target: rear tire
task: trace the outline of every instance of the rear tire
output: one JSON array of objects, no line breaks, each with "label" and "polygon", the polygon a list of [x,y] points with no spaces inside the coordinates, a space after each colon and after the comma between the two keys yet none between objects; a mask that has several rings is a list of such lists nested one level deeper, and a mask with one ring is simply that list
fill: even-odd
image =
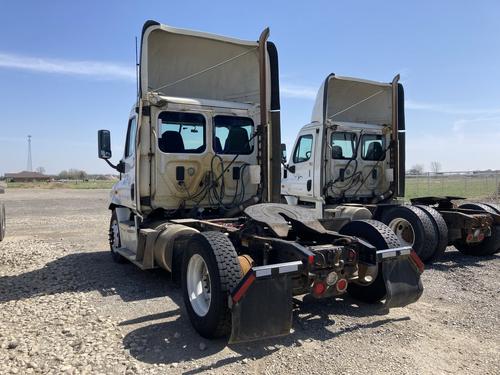
[{"label": "rear tire", "polygon": [[119,229],[117,216],[115,211],[113,208],[110,221],[109,232],[109,239],[110,249],[113,261],[121,264],[127,261],[123,256],[116,252],[116,249],[121,247],[121,242]]},{"label": "rear tire", "polygon": [[6,230],[6,223],[5,208],[3,204],[0,204],[0,241],[2,241],[4,239]]},{"label": "rear tire", "polygon": [[437,235],[438,240],[436,248],[434,252],[429,259],[425,260],[428,264],[434,261],[438,260],[442,257],[446,250],[448,243],[448,229],[447,225],[445,221],[439,212],[435,209],[431,207],[423,205],[417,205],[417,207],[424,211],[431,220],[434,225],[435,230],[438,236]]},{"label": "rear tire", "polygon": [[[454,246],[462,253],[466,255],[483,256],[492,255],[500,251],[500,226],[494,226],[491,229],[491,236],[478,243],[467,243],[464,238],[455,241]],[[458,207],[461,208],[478,210],[496,214],[496,210],[488,205],[479,203],[466,203]]]},{"label": "rear tire", "polygon": [[414,206],[405,205],[395,207],[391,209],[382,216],[382,222],[389,226],[399,239],[402,245],[411,246],[423,262],[429,261],[435,252],[438,245],[438,234],[432,221],[422,209]]},{"label": "rear tire", "polygon": [[205,338],[215,338],[229,335],[231,328],[231,315],[228,306],[228,296],[230,292],[240,281],[242,274],[236,251],[229,238],[220,232],[203,232],[193,234],[189,242],[183,257],[182,268],[182,290],[184,302],[191,322],[196,331]]},{"label": "rear tire", "polygon": [[[339,232],[341,234],[353,236],[361,238],[367,241],[379,250],[390,248],[400,247],[401,243],[393,231],[386,225],[378,221],[366,219],[367,220],[358,220],[352,221],[345,225]],[[365,303],[375,303],[385,299],[387,293],[383,277],[381,264],[379,264],[377,276],[371,284],[366,285],[354,283],[349,283],[347,290],[351,296]]]}]

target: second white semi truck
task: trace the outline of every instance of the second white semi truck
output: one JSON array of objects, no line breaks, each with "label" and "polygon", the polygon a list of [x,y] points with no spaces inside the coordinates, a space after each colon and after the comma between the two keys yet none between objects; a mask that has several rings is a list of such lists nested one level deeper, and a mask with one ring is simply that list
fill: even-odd
[{"label": "second white semi truck", "polygon": [[350,219],[375,219],[388,225],[402,243],[413,248],[424,262],[432,262],[441,256],[448,245],[453,245],[464,254],[481,256],[494,254],[500,250],[500,207],[490,203],[463,203],[464,198],[451,196],[414,198],[410,204],[404,204],[405,188],[405,136],[404,91],[397,75],[390,83],[377,82],[354,78],[342,77],[331,74],[325,80],[318,92],[310,123],[300,130],[288,162],[283,158],[284,165],[281,192],[289,205],[312,208],[319,219],[345,218]]}]

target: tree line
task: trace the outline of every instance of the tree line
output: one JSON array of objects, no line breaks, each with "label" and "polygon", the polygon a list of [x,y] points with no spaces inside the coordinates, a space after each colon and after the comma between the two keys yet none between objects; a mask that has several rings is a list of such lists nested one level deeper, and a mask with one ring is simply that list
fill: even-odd
[{"label": "tree line", "polygon": [[[420,175],[425,173],[425,168],[423,164],[414,164],[406,173],[410,175]],[[430,172],[436,174],[440,172],[442,168],[441,163],[437,161],[434,161],[430,163]]]}]

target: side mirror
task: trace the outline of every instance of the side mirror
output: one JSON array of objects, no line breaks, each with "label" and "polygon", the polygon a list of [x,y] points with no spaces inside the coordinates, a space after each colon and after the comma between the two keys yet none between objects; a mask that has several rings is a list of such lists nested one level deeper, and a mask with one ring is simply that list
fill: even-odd
[{"label": "side mirror", "polygon": [[285,164],[287,160],[287,156],[286,145],[287,144],[281,143],[281,160],[283,164]]},{"label": "side mirror", "polygon": [[110,135],[110,131],[108,130],[99,130],[98,133],[98,157],[101,159],[107,160],[111,158],[112,157],[111,146]]},{"label": "side mirror", "polygon": [[296,169],[295,165],[291,165],[293,166],[290,166],[287,168],[290,173],[295,173]]}]

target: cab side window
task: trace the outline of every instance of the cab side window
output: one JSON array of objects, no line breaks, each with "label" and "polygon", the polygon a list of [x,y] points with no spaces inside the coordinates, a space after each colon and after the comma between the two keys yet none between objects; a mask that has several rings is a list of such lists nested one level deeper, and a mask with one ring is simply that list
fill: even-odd
[{"label": "cab side window", "polygon": [[309,160],[311,156],[313,140],[313,134],[308,134],[306,135],[300,136],[293,154],[293,163],[299,163],[304,162]]},{"label": "cab side window", "polygon": [[134,117],[129,120],[129,123],[127,133],[125,152],[125,157],[129,157],[135,154],[135,144],[137,128],[136,117]]}]

